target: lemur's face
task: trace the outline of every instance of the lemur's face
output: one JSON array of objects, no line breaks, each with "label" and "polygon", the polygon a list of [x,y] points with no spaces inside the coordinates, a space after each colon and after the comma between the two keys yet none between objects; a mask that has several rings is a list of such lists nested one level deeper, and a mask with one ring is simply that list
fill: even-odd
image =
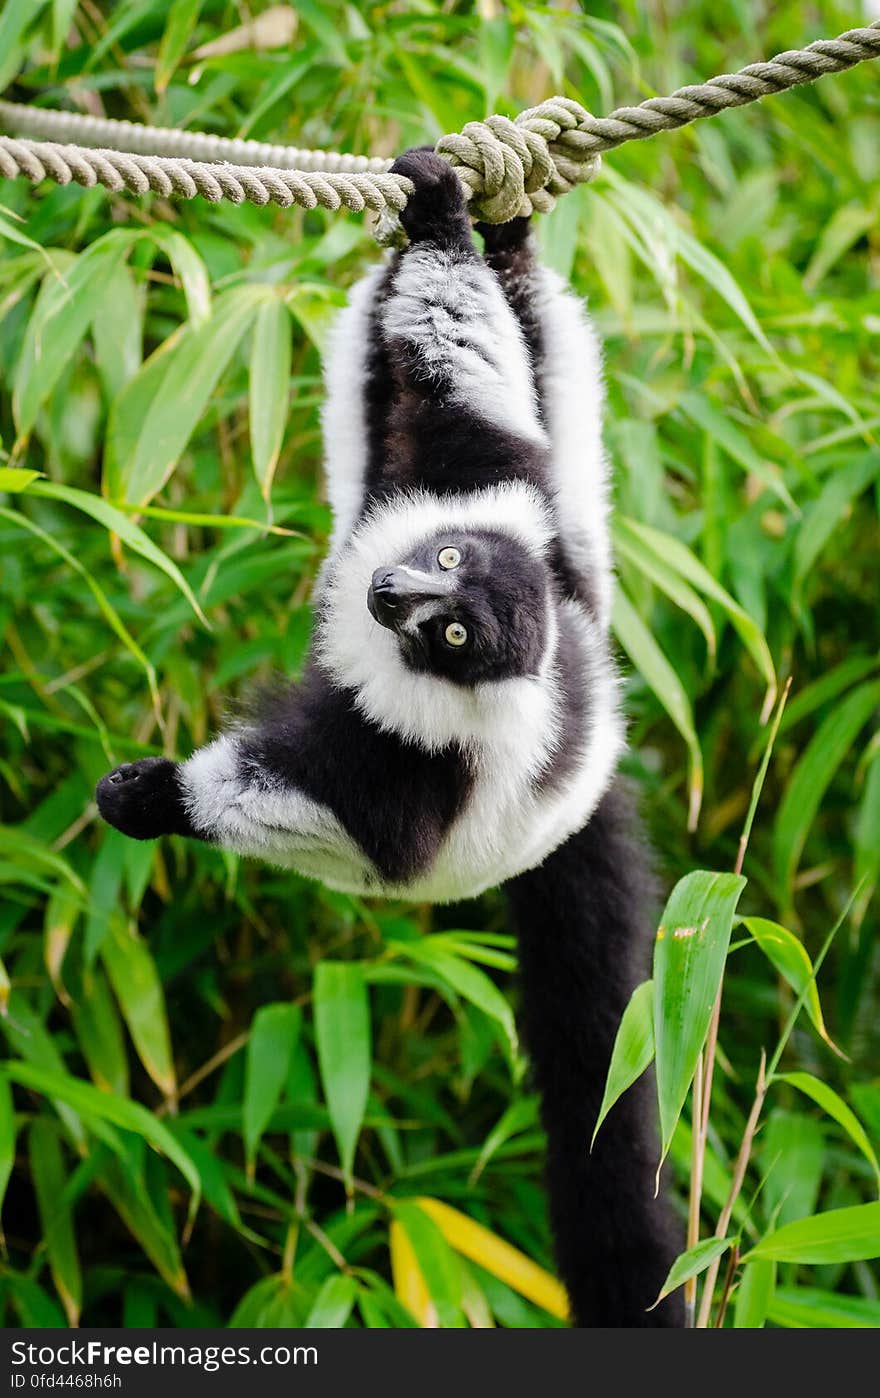
[{"label": "lemur's face", "polygon": [[375,620],[395,633],[405,662],[414,671],[434,673],[465,686],[487,680],[538,674],[547,643],[548,577],[547,564],[514,539],[497,532],[452,530],[433,536],[406,558],[374,571],[366,603]]}]

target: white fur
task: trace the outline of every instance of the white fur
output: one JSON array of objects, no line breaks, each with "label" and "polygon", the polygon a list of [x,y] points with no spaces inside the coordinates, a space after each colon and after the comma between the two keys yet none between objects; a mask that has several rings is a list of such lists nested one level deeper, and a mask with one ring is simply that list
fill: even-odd
[{"label": "white fur", "polygon": [[428,378],[448,379],[453,399],[487,422],[525,438],[543,443],[546,439],[538,417],[529,357],[518,323],[491,271],[482,262],[465,261],[431,247],[414,247],[403,257],[392,292],[381,314],[386,339],[402,341],[416,357]]},{"label": "white fur", "polygon": [[533,287],[543,336],[545,415],[551,441],[550,468],[557,508],[558,527],[564,551],[575,569],[590,580],[596,592],[600,621],[605,629],[609,626],[613,581],[608,525],[609,470],[601,436],[604,399],[600,344],[579,300],[554,272],[540,267]]},{"label": "white fur", "polygon": [[386,273],[386,263],[379,263],[352,288],[348,304],[334,322],[324,369],[325,401],[322,417],[328,497],[333,511],[333,530],[329,548],[331,558],[348,537],[362,507],[367,459],[367,428],[364,396],[369,348],[369,325],[378,284]]}]

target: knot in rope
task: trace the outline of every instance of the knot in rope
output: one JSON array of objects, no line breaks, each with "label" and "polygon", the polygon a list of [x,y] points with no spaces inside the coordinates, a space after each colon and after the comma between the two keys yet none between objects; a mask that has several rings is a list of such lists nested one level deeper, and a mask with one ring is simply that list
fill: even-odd
[{"label": "knot in rope", "polygon": [[455,166],[468,192],[471,214],[478,220],[493,224],[553,209],[558,195],[592,179],[599,169],[600,157],[592,150],[584,149],[578,130],[591,119],[585,109],[569,98],[555,97],[519,114],[514,120],[498,115],[466,124],[461,132],[442,136],[435,149]]}]

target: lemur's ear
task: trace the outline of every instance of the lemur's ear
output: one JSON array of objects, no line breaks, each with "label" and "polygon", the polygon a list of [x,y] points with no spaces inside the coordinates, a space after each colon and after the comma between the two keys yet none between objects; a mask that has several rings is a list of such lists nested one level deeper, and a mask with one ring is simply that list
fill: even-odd
[{"label": "lemur's ear", "polygon": [[406,152],[394,162],[390,172],[405,176],[413,182],[415,189],[399,219],[411,242],[430,241],[442,247],[458,243],[464,238],[471,242],[470,224],[463,185],[452,167],[430,147],[416,147]]}]

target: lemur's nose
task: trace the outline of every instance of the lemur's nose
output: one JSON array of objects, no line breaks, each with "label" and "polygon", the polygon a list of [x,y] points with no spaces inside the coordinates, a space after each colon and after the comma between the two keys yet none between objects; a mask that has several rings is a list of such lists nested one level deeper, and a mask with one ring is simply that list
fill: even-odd
[{"label": "lemur's nose", "polygon": [[383,625],[393,627],[403,622],[417,604],[445,596],[448,589],[441,580],[418,570],[402,567],[381,567],[373,573],[367,597],[367,606],[373,617]]}]

